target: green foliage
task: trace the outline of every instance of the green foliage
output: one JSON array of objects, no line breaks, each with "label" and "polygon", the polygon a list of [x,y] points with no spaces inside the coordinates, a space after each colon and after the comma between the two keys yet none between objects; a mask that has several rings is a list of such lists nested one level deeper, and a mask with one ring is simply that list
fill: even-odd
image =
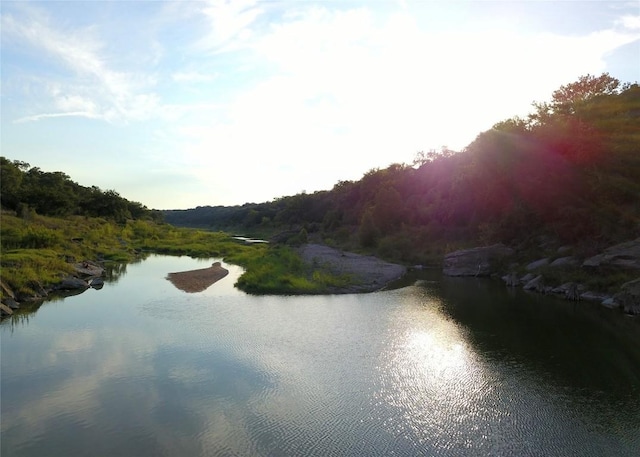
[{"label": "green foliage", "polygon": [[140,203],[127,201],[114,190],[103,191],[94,186],[90,188],[81,186],[73,181],[65,174],[61,172],[44,172],[37,167],[30,168],[29,164],[16,160],[12,162],[4,157],[0,157],[0,165],[2,176],[0,183],[0,198],[3,208],[15,211],[21,217],[29,218],[35,213],[40,215],[55,216],[83,215],[98,217],[102,217],[122,223],[132,219],[149,219],[158,221],[161,214],[150,210]]}]

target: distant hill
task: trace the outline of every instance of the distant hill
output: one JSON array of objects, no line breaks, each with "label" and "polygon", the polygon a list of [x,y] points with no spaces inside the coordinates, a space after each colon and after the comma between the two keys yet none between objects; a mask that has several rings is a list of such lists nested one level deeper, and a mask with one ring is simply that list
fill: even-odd
[{"label": "distant hill", "polygon": [[165,222],[177,225],[239,230],[249,233],[259,231],[305,230],[308,234],[330,244],[371,251],[383,257],[406,262],[420,262],[453,247],[502,242],[526,247],[545,239],[594,251],[605,246],[637,237],[640,232],[640,88],[637,84],[622,84],[607,74],[596,77],[587,75],[554,91],[550,102],[534,103],[534,112],[526,118],[513,118],[500,122],[481,134],[462,151],[432,151],[418,154],[413,164],[396,164],[384,169],[372,169],[358,181],[340,181],[332,190],[286,197],[270,202],[229,207],[203,207],[187,210],[164,211]]}]

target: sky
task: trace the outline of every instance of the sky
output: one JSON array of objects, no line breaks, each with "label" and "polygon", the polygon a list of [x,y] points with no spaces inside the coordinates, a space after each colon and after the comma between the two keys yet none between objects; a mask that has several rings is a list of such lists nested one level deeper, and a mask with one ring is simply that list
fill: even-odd
[{"label": "sky", "polygon": [[585,74],[599,75],[605,71],[624,82],[640,82],[640,1],[343,1],[213,0],[191,1],[0,1],[1,25],[0,154],[10,160],[22,160],[45,171],[62,171],[78,184],[116,191],[122,196],[153,209],[183,209],[209,205],[236,205],[265,202],[285,196],[330,189],[341,180],[358,180],[369,170],[412,161],[418,152],[444,147],[460,151],[480,133],[501,120],[531,112],[533,102],[549,100],[553,91]]}]

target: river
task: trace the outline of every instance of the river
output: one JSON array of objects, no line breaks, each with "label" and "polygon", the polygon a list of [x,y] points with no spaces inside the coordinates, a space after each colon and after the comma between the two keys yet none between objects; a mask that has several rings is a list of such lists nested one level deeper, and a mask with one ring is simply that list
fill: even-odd
[{"label": "river", "polygon": [[190,294],[178,290],[165,278],[168,273],[206,267],[216,261],[154,255],[139,263],[130,264],[101,289],[45,303],[33,314],[15,316],[1,323],[1,454],[5,456],[417,456],[636,456],[640,454],[640,321],[589,303],[572,303],[510,290],[492,280],[444,278],[431,271],[404,287],[369,294],[293,297],[248,295],[232,287],[242,269],[222,263],[231,274],[203,292]]}]

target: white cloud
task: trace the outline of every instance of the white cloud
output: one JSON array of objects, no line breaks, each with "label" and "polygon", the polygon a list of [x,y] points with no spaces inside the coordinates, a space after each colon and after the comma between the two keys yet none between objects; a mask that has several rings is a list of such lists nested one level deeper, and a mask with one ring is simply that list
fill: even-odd
[{"label": "white cloud", "polygon": [[45,119],[57,118],[70,117],[80,117],[96,119],[100,117],[93,113],[84,111],[69,111],[71,112],[48,113],[44,113],[28,116],[23,117],[15,120],[14,122],[18,124],[26,122],[34,122]]},{"label": "white cloud", "polygon": [[19,121],[38,120],[52,117],[73,116],[82,116],[103,119],[112,122],[126,122],[150,117],[157,107],[157,96],[147,90],[154,80],[150,78],[113,70],[109,66],[105,55],[104,44],[97,38],[95,28],[87,27],[82,29],[58,28],[52,24],[52,20],[41,11],[30,7],[23,10],[23,17],[19,18],[13,15],[3,15],[2,24],[5,34],[22,41],[45,53],[41,60],[49,59],[61,64],[69,70],[72,74],[56,75],[49,75],[56,83],[48,83],[56,88],[52,94],[52,106],[62,112],[30,115],[23,117]]},{"label": "white cloud", "polygon": [[198,83],[205,82],[209,82],[215,80],[217,76],[216,74],[197,72],[199,71],[182,71],[180,72],[176,72],[171,75],[172,79],[177,82]]},{"label": "white cloud", "polygon": [[258,7],[256,0],[210,0],[203,3],[200,11],[208,23],[208,33],[198,41],[198,48],[217,52],[237,49],[238,45],[248,40],[252,34],[249,27],[263,12],[262,8]]},{"label": "white cloud", "polygon": [[640,29],[640,15],[624,15],[619,21],[620,24],[627,29],[636,30]]}]

